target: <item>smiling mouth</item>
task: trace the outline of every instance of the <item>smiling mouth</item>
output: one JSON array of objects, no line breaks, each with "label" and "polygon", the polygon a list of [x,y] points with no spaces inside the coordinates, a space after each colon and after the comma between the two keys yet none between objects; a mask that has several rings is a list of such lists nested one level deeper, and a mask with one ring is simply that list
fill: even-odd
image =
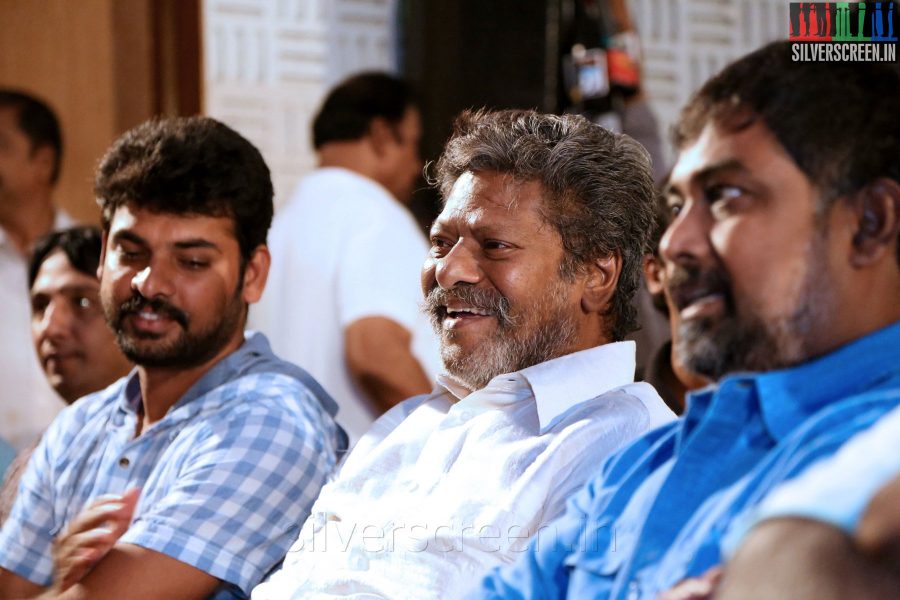
[{"label": "smiling mouth", "polygon": [[684,304],[680,309],[680,315],[683,320],[693,319],[699,317],[708,316],[714,313],[721,311],[724,306],[725,300],[724,294],[717,292],[712,292],[697,297]]},{"label": "smiling mouth", "polygon": [[443,309],[445,314],[443,320],[443,325],[447,328],[453,328],[480,321],[485,318],[493,318],[495,315],[494,311],[486,309],[474,307],[455,307],[453,308],[444,306]]}]

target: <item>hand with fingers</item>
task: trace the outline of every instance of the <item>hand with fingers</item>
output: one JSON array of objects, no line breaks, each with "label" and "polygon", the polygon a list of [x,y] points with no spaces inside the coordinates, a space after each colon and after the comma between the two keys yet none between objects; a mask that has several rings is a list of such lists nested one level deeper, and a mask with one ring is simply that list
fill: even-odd
[{"label": "hand with fingers", "polygon": [[54,577],[52,588],[59,594],[80,581],[111,549],[128,528],[131,522],[140,492],[135,487],[121,495],[107,495],[99,497],[87,508],[81,512],[55,540],[53,545]]},{"label": "hand with fingers", "polygon": [[714,595],[722,577],[722,569],[719,567],[714,567],[699,577],[688,578],[680,582],[673,588],[659,595],[657,600],[710,600]]}]

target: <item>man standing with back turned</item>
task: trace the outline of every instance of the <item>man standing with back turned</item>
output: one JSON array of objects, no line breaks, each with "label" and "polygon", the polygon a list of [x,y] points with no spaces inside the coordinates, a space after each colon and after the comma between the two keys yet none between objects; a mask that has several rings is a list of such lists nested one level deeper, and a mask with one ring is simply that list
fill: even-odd
[{"label": "man standing with back turned", "polygon": [[276,353],[310,371],[341,406],[339,420],[354,441],[366,431],[375,418],[405,398],[430,391],[438,368],[437,342],[419,308],[418,273],[427,251],[424,235],[405,206],[423,166],[418,152],[422,127],[411,88],[404,82],[384,73],[362,73],[343,82],[328,94],[311,128],[320,167],[301,181],[293,197],[276,217],[270,237],[274,268],[266,294],[252,312],[251,323],[269,336]]},{"label": "man standing with back turned", "polygon": [[[122,351],[137,367],[129,376],[67,408],[50,426],[27,467],[13,511],[0,533],[0,598],[118,599],[199,599],[224,586],[240,597],[282,558],[335,462],[337,431],[329,413],[334,408],[307,374],[274,356],[260,333],[245,339],[244,328],[248,305],[258,300],[265,285],[269,263],[266,235],[272,216],[272,188],[268,169],[256,148],[227,126],[208,118],[153,120],[127,133],[114,144],[100,165],[94,188],[101,207],[104,228],[99,289],[104,312]],[[57,564],[55,574],[53,559],[67,556],[87,564]],[[87,546],[74,554],[66,549]]]},{"label": "man standing with back turned", "polygon": [[60,126],[56,115],[44,102],[28,94],[16,90],[0,89],[0,304],[3,308],[0,323],[4,338],[0,342],[0,360],[4,373],[4,381],[0,393],[0,437],[20,450],[33,444],[64,405],[47,382],[31,343],[29,326],[30,314],[27,298],[27,258],[35,241],[51,231],[73,225],[73,220],[53,203],[53,190],[61,172],[63,146]]}]

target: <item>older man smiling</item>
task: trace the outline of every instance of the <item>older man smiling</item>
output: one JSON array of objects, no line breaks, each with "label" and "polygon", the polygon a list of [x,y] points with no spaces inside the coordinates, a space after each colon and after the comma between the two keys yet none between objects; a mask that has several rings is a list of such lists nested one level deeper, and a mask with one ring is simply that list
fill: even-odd
[{"label": "older man smiling", "polygon": [[634,343],[618,341],[636,325],[630,300],[636,288],[651,224],[653,191],[648,156],[632,139],[605,131],[580,117],[509,112],[464,114],[436,169],[445,206],[430,231],[431,249],[422,274],[425,308],[439,334],[445,371],[432,394],[409,399],[380,418],[348,457],[334,481],[324,487],[282,569],[253,592],[254,599],[296,597],[453,598],[489,566],[510,562],[523,545],[563,510],[566,498],[603,458],[641,433],[673,417],[650,385],[634,382]]}]

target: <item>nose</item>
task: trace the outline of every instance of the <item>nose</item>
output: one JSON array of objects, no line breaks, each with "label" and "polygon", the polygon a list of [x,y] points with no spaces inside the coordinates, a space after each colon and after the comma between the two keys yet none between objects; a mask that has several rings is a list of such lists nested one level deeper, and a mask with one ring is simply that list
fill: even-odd
[{"label": "nose", "polygon": [[660,254],[667,262],[680,263],[702,259],[710,253],[710,230],[712,218],[708,208],[700,203],[687,200],[678,215],[670,222],[660,241]]},{"label": "nose", "polygon": [[450,289],[459,284],[463,283],[475,285],[483,278],[483,272],[476,252],[461,240],[455,244],[451,250],[444,256],[436,259],[435,270],[435,278],[438,285],[444,289]]},{"label": "nose", "polygon": [[50,301],[45,308],[41,319],[39,323],[41,330],[40,334],[44,337],[52,339],[60,339],[71,334],[74,316],[72,308],[66,301],[55,299]]},{"label": "nose", "polygon": [[158,296],[169,297],[174,293],[174,285],[166,269],[159,262],[152,264],[148,264],[134,275],[131,283],[133,289],[137,291],[145,298],[153,298]]}]

